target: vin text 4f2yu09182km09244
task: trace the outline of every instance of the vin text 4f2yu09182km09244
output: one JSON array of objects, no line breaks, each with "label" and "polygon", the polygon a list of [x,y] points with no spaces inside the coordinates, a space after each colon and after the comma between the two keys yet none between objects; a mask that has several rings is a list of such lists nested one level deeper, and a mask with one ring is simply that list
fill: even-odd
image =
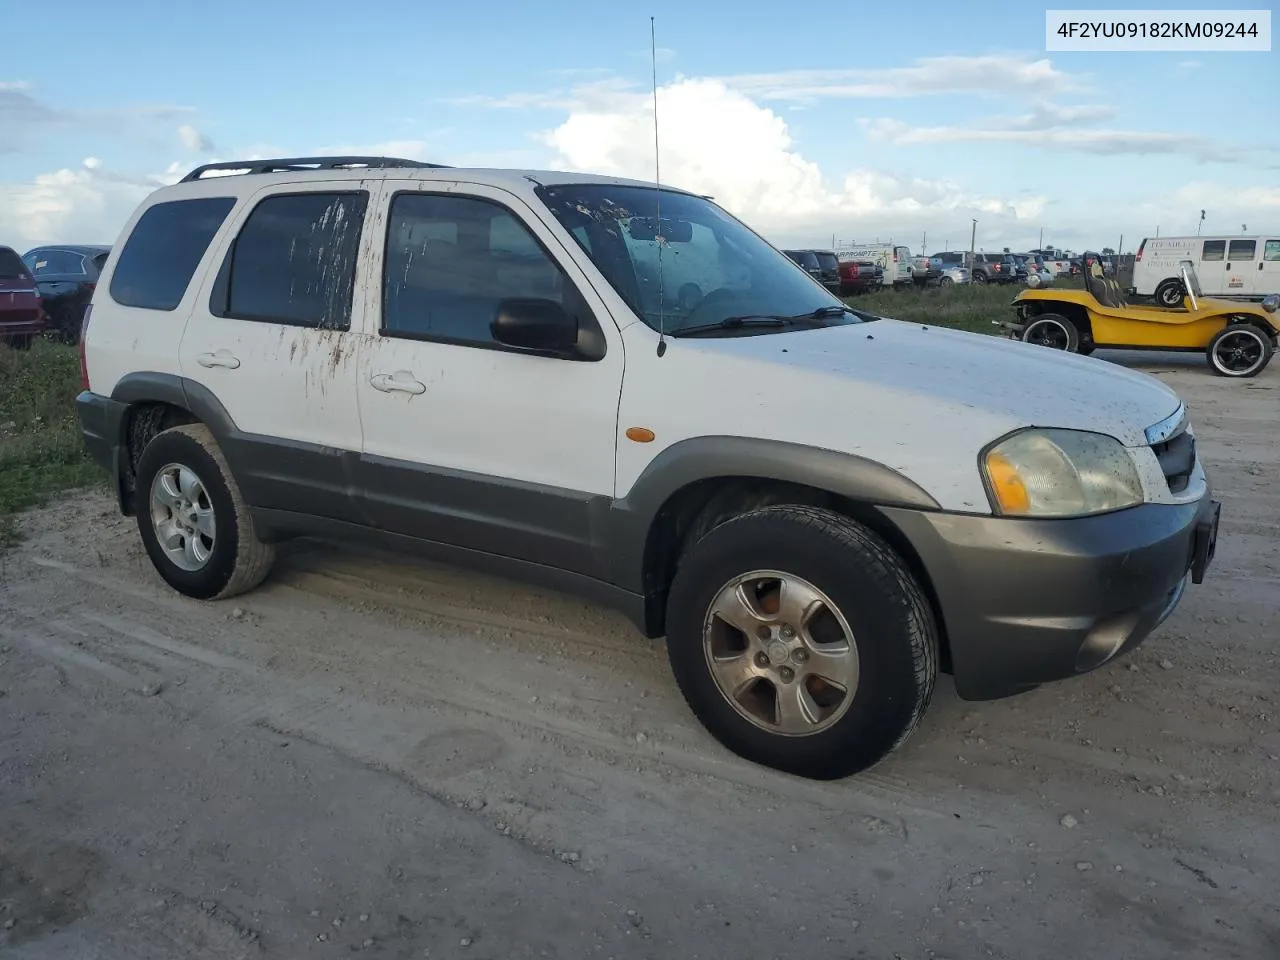
[{"label": "vin text 4f2yu09182km09244", "polygon": [[856,311],[710,199],[645,183],[566,173],[454,169],[388,158],[308,158],[239,164],[243,175],[210,177],[204,167],[144,200],[113,247],[82,330],[85,388],[77,400],[85,441],[110,477],[161,578],[186,596],[218,600],[256,587],[268,575],[277,542],[294,535],[366,540],[579,593],[623,609],[646,636],[665,636],[674,675],[694,714],[725,746],[750,760],[809,777],[840,777],[868,768],[905,741],[926,709],[939,671],[951,672],[961,698],[997,698],[1094,669],[1137,646],[1175,608],[1187,583],[1201,581],[1214,552],[1218,513],[1182,402],[1157,380],[1099,361],[996,338],[919,326]]}]

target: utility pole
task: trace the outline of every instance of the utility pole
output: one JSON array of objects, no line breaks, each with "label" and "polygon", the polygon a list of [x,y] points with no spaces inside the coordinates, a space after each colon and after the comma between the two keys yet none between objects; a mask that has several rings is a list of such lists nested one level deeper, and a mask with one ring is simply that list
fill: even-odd
[{"label": "utility pole", "polygon": [[970,255],[970,263],[972,263],[975,251],[976,233],[977,218],[972,219],[971,241],[969,253]]},{"label": "utility pole", "polygon": [[921,250],[920,249],[921,256],[925,256],[927,248],[927,231],[922,233],[922,237]]},{"label": "utility pole", "polygon": [[1044,233],[1043,227],[1041,227],[1039,237],[1039,248],[1043,250],[1043,231]]},{"label": "utility pole", "polygon": [[1123,251],[1123,235],[1121,235],[1119,244],[1116,251],[1116,256],[1118,257],[1122,255]]}]

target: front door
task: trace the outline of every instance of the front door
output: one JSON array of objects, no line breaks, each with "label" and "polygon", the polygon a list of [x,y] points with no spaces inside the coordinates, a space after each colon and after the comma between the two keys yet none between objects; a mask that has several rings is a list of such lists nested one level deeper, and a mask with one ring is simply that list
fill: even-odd
[{"label": "front door", "polygon": [[[378,274],[371,287],[370,339],[359,355],[357,390],[364,442],[358,468],[358,494],[371,521],[383,529],[487,553],[539,562],[590,575],[601,572],[601,559],[595,555],[592,522],[613,494],[618,405],[623,373],[622,339],[608,312],[576,265],[564,258],[560,241],[520,198],[499,189],[434,181],[387,181],[384,201],[387,241],[372,257]],[[605,340],[606,352],[600,360],[570,360],[530,354],[496,342],[489,328],[503,298],[553,299]]]},{"label": "front door", "polygon": [[1257,242],[1253,239],[1233,239],[1228,242],[1226,268],[1226,293],[1233,295],[1254,293],[1258,281],[1257,272]]},{"label": "front door", "polygon": [[1255,274],[1257,278],[1254,291],[1256,295],[1266,296],[1274,294],[1280,294],[1280,239],[1268,239],[1263,242],[1263,254],[1257,265]]},{"label": "front door", "polygon": [[224,235],[231,237],[200,289],[179,350],[183,376],[211,393],[233,420],[237,431],[223,442],[247,501],[256,506],[321,515],[343,520],[359,520],[349,489],[349,473],[360,448],[361,436],[355,386],[355,369],[359,322],[364,307],[357,255],[372,195],[355,180],[297,183],[262,191],[245,205]]}]

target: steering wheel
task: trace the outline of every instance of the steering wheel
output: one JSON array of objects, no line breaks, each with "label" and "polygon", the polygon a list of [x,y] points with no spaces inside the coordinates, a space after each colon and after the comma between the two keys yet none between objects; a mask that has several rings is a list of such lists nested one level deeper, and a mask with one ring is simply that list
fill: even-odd
[{"label": "steering wheel", "polygon": [[713,290],[701,298],[689,312],[687,316],[691,319],[708,307],[725,300],[734,298],[736,295],[734,291],[726,287],[720,287]]}]

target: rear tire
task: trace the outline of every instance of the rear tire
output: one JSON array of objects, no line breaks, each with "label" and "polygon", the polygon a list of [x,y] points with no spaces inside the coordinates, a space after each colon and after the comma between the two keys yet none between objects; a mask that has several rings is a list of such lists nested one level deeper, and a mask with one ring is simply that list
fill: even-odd
[{"label": "rear tire", "polygon": [[1071,320],[1061,314],[1045,313],[1029,318],[1023,330],[1022,341],[1069,352],[1079,352],[1081,341],[1079,330]]},{"label": "rear tire", "polygon": [[978,284],[984,284],[988,282],[985,274],[976,271],[972,276],[972,282]]},{"label": "rear tire", "polygon": [[1268,332],[1251,323],[1235,323],[1224,327],[1210,342],[1206,351],[1209,365],[1217,375],[1232,378],[1249,378],[1257,376],[1269,363],[1274,353],[1272,339]]},{"label": "rear tire", "polygon": [[262,583],[274,562],[274,547],[257,539],[253,520],[224,457],[207,426],[192,423],[163,430],[148,443],[137,466],[137,524],[145,548],[158,573],[175,591],[200,600],[225,599],[250,590]]},{"label": "rear tire", "polygon": [[1169,278],[1163,281],[1157,286],[1154,292],[1154,299],[1159,306],[1169,308],[1178,308],[1183,306],[1186,293],[1181,280]]},{"label": "rear tire", "polygon": [[776,505],[746,513],[719,525],[687,549],[681,560],[668,598],[668,655],[677,683],[695,716],[722,745],[747,760],[807,778],[836,779],[870,768],[906,741],[918,723],[932,695],[937,671],[937,634],[930,605],[906,564],[873,532],[841,514],[811,506]]},{"label": "rear tire", "polygon": [[952,286],[954,282],[952,278],[948,276],[944,276],[939,279],[939,286],[943,287],[947,287]]}]

